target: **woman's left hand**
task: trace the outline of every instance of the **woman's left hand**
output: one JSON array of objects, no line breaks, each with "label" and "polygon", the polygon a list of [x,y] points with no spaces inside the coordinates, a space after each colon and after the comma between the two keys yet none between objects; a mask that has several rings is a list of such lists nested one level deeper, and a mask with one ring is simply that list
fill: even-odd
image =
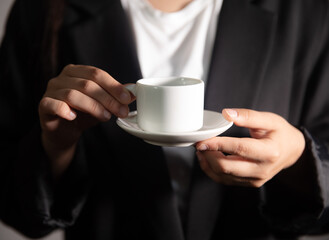
[{"label": "woman's left hand", "polygon": [[297,129],[290,124],[283,118],[273,113],[265,112],[261,112],[245,109],[223,109],[223,116],[229,121],[233,121],[236,126],[249,128],[251,138],[217,137],[196,143],[197,154],[201,167],[206,174],[215,181],[221,183],[229,185],[234,185],[260,187],[283,169],[290,167],[299,159],[303,152],[305,147],[305,140],[303,134]]}]

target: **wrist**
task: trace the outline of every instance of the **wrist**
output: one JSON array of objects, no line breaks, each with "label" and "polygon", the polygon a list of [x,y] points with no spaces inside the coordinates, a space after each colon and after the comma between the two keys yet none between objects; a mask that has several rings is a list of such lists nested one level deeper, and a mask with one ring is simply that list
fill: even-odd
[{"label": "wrist", "polygon": [[48,157],[53,177],[56,181],[61,177],[70,164],[74,156],[77,144],[77,142],[74,142],[70,144],[66,143],[65,144],[61,143],[58,143],[58,141],[55,141],[44,132],[42,132],[41,137],[41,141],[44,149]]}]

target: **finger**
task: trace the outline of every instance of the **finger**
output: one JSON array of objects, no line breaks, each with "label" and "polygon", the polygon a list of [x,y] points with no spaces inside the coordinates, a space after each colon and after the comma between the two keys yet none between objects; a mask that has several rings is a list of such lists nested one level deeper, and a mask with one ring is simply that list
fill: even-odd
[{"label": "finger", "polygon": [[71,121],[75,119],[76,118],[76,114],[65,102],[55,99],[48,97],[43,97],[39,104],[39,112],[41,116],[48,115],[54,116],[56,115],[64,119]]},{"label": "finger", "polygon": [[82,112],[89,114],[97,119],[101,121],[106,121],[110,119],[111,118],[111,114],[104,107],[104,106],[92,98],[84,94],[79,91],[70,89],[63,89],[56,92],[56,96],[53,97],[57,99],[58,100],[63,101],[69,105],[71,107]]},{"label": "finger", "polygon": [[206,151],[202,153],[204,157],[207,161],[211,169],[217,174],[222,174],[229,175],[233,177],[242,178],[254,179],[258,179],[262,177],[264,172],[263,167],[259,162],[246,159],[239,156],[232,155],[226,156],[221,152],[217,151]]},{"label": "finger", "polygon": [[223,116],[229,121],[233,121],[235,125],[248,128],[255,129],[271,130],[275,129],[279,126],[280,126],[283,120],[283,118],[273,113],[267,112],[261,112],[248,109],[224,109],[222,112]]},{"label": "finger", "polygon": [[63,72],[67,75],[71,77],[75,77],[82,78],[93,81],[97,83],[122,104],[129,104],[132,100],[129,91],[120,83],[114,79],[111,75],[104,71],[98,68],[91,66],[78,65],[74,65],[70,64],[64,68]]},{"label": "finger", "polygon": [[198,152],[197,150],[196,154],[198,158],[200,166],[200,167],[207,175],[209,177],[214,180],[214,181],[219,183],[222,182],[222,179],[211,169],[209,164],[205,158],[202,152]]},{"label": "finger", "polygon": [[255,186],[257,187],[260,181],[254,178],[246,177],[242,177],[224,173],[213,169],[213,168],[206,158],[202,152],[197,152],[197,154],[199,161],[201,169],[205,172],[205,174],[213,180],[218,183],[221,183],[227,185],[249,186]]},{"label": "finger", "polygon": [[93,81],[80,78],[71,78],[70,82],[60,87],[65,87],[71,89],[75,89],[94,99],[100,103],[110,112],[120,117],[125,117],[128,115],[129,109],[127,105],[123,105],[116,99],[111,95],[106,92],[103,88]]},{"label": "finger", "polygon": [[251,159],[259,161],[265,161],[272,157],[276,157],[276,153],[271,144],[269,144],[270,139],[262,139],[262,140],[250,138],[245,138],[223,137],[217,137],[210,139],[199,142],[196,145],[196,149],[200,151],[210,150],[211,151],[219,151],[234,155],[240,156],[247,159]]}]

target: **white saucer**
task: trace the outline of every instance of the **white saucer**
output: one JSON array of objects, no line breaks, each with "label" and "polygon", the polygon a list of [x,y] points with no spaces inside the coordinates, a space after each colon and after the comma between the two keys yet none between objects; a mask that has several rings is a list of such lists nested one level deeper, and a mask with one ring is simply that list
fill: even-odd
[{"label": "white saucer", "polygon": [[207,110],[204,110],[204,123],[202,128],[197,131],[192,132],[178,133],[173,134],[171,133],[154,133],[145,131],[139,128],[137,121],[137,111],[130,112],[127,118],[118,118],[117,123],[122,129],[133,135],[142,139],[146,142],[155,145],[162,146],[183,147],[192,145],[196,142],[214,137],[224,132],[231,127],[234,123],[226,121],[220,113]]}]

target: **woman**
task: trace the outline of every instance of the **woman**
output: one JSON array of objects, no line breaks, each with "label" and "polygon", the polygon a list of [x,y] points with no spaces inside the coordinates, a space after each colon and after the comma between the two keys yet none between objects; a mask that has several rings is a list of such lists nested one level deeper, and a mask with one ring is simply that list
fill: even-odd
[{"label": "woman", "polygon": [[[2,45],[0,59],[2,89],[1,100],[6,117],[0,120],[5,138],[4,147],[6,170],[1,212],[3,220],[28,236],[39,237],[59,227],[66,228],[66,239],[219,239],[293,239],[306,234],[324,234],[328,226],[328,187],[329,97],[327,91],[329,84],[329,4],[326,0],[308,1],[243,1],[239,0],[179,1],[142,0],[136,1],[70,0],[66,2],[37,2],[17,1],[8,22],[7,32]],[[205,108],[216,111],[223,109],[223,116],[237,125],[226,133],[227,137],[217,137],[196,143],[196,155],[192,148],[174,149],[150,145],[122,131],[115,123],[115,117],[124,117],[134,109],[133,98],[123,85],[144,77],[177,74],[203,78],[207,84]],[[177,163],[183,174],[183,180],[175,173]]]}]

